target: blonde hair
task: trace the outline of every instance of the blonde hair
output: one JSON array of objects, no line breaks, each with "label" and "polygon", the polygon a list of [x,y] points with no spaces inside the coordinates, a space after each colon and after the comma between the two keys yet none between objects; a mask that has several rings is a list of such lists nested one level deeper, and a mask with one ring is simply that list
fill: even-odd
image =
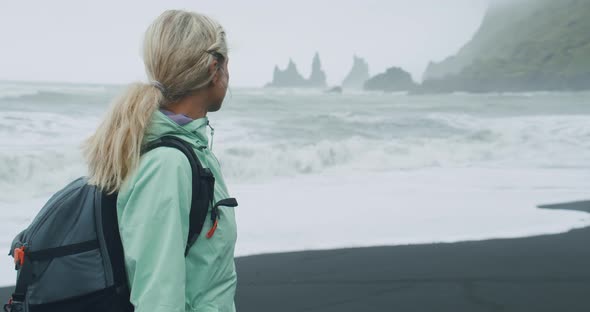
[{"label": "blonde hair", "polygon": [[84,144],[84,153],[89,169],[89,183],[97,186],[102,190],[111,193],[117,192],[125,179],[138,165],[144,140],[144,135],[153,114],[158,108],[179,100],[195,91],[208,86],[216,73],[209,71],[213,60],[222,61],[227,58],[227,47],[224,30],[217,22],[201,14],[177,10],[169,10],[160,15],[149,27],[144,36],[143,57],[146,71],[151,83],[135,83],[128,87],[120,97],[113,102],[108,113],[95,132]]}]

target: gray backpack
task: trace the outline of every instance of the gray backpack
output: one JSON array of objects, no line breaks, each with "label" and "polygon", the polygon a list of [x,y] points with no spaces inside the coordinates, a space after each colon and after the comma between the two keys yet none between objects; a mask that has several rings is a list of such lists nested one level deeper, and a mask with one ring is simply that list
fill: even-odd
[{"label": "gray backpack", "polygon": [[[14,257],[16,269],[18,274],[15,290],[4,310],[8,312],[83,311],[106,311],[121,312],[133,311],[133,307],[129,300],[130,292],[127,281],[123,251],[118,228],[116,205],[117,194],[106,194],[94,186],[87,184],[86,178],[79,178],[71,183],[51,197],[27,229],[20,233],[12,243],[10,255]],[[203,168],[191,147],[185,141],[169,135],[149,144],[143,153],[159,147],[167,147],[176,148],[188,157],[192,171],[192,198],[189,225],[189,235],[185,255],[202,230],[209,207],[212,203],[215,179],[209,168]],[[211,213],[211,219],[218,220],[218,206],[237,207],[237,201],[233,198],[227,198],[215,204]]]}]

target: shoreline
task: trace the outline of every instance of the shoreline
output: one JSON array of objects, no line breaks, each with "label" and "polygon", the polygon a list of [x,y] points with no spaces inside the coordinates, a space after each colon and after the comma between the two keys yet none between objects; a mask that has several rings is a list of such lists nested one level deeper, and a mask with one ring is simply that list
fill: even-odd
[{"label": "shoreline", "polygon": [[[254,256],[290,252],[306,252],[386,246],[429,245],[443,243],[476,242],[497,239],[510,239],[563,233],[590,226],[590,214],[575,209],[559,210],[535,208],[538,204],[585,198],[588,183],[584,181],[584,172],[546,170],[530,174],[526,171],[454,169],[438,169],[388,173],[373,173],[343,177],[337,172],[320,176],[304,176],[295,181],[285,179],[269,183],[233,186],[233,196],[238,197],[241,206],[236,211],[236,217],[240,222],[236,257]],[[10,246],[13,237],[28,225],[27,217],[34,214],[31,207],[42,207],[46,199],[32,199],[28,201],[6,206],[6,210],[16,212],[13,218],[4,218],[0,221],[4,234],[0,240],[4,246]],[[13,285],[16,275],[9,256],[5,256],[0,271],[0,287]],[[284,203],[280,217],[260,228],[260,221],[276,213],[276,204],[279,200]],[[370,207],[372,220],[354,208],[364,206]],[[365,186],[362,197],[354,193],[358,183]],[[342,194],[350,194],[344,203]],[[265,196],[265,194],[282,194],[279,196]],[[397,185],[392,190],[387,184]],[[561,189],[550,189],[558,184]],[[305,198],[297,194],[309,194]],[[314,205],[308,204],[312,198]],[[525,188],[518,186],[527,183]],[[363,217],[362,224],[357,220]]]},{"label": "shoreline", "polygon": [[[241,257],[235,258],[239,278],[236,299],[237,310],[242,312],[255,311],[413,311],[532,311],[590,311],[590,301],[586,299],[590,289],[590,248],[586,247],[590,235],[590,227],[571,230],[563,234],[544,235],[522,238],[449,243],[294,252]],[[578,203],[570,208],[580,211],[590,212],[588,205],[582,206]],[[7,298],[10,288],[0,288],[0,301]]]}]

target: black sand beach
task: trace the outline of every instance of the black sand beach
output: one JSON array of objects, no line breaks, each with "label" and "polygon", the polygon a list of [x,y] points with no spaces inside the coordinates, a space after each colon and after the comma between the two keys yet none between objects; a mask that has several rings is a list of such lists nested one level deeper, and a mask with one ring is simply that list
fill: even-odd
[{"label": "black sand beach", "polygon": [[[548,235],[516,239],[506,239],[446,244],[433,244],[274,254],[237,258],[239,285],[236,299],[238,312],[289,311],[364,311],[470,311],[529,311],[533,312],[550,311],[590,311],[590,228],[584,228],[557,235]],[[7,298],[9,289],[1,289],[0,298]]]}]

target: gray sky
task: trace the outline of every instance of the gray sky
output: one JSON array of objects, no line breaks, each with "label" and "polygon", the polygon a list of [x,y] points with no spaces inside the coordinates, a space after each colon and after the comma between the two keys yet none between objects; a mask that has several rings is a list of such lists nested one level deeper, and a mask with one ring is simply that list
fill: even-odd
[{"label": "gray sky", "polygon": [[340,84],[352,65],[352,57],[354,53],[368,60],[372,76],[392,66],[400,66],[411,72],[415,79],[419,79],[429,60],[440,60],[454,53],[473,35],[480,23],[487,6],[487,0],[366,0],[362,1],[310,0],[286,1],[256,0],[201,0],[133,1],[113,0],[89,1],[70,0],[34,1],[16,1],[0,0],[0,80],[64,81],[69,82],[122,83],[146,79],[140,55],[140,47],[143,33],[151,21],[165,9],[177,8],[198,11],[217,19],[226,29],[230,46],[230,62],[231,82],[233,86],[260,86],[270,81],[275,63],[284,69],[290,57],[296,62],[301,73],[305,76],[309,74],[313,54],[318,50],[330,85]]}]

